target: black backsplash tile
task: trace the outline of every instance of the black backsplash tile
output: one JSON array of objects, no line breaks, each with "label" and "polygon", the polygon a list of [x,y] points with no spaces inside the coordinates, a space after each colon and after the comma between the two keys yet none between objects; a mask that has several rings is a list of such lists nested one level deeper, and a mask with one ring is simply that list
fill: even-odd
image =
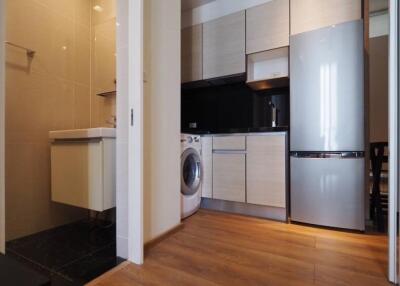
[{"label": "black backsplash tile", "polygon": [[[265,127],[272,127],[272,122],[271,109],[268,104],[270,100],[276,105],[278,112],[278,126],[289,126],[289,87],[256,92],[251,89],[244,83],[229,84],[231,85],[217,86],[187,90],[182,90],[181,113],[181,131],[189,133],[191,132],[202,133],[216,133],[222,130],[234,130],[251,129]],[[194,122],[197,128],[189,128]]]}]

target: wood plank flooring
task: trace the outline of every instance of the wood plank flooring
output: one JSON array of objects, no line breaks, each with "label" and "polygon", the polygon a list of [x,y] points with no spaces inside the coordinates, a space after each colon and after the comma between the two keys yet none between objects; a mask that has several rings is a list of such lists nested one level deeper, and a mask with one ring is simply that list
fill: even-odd
[{"label": "wood plank flooring", "polygon": [[387,239],[384,235],[365,234],[337,231],[292,224],[287,224],[254,218],[202,210],[183,222],[184,227],[151,248],[146,253],[144,266],[138,266],[128,263],[98,279],[91,283],[90,286],[161,285],[230,285],[375,285],[391,285],[387,281]]}]

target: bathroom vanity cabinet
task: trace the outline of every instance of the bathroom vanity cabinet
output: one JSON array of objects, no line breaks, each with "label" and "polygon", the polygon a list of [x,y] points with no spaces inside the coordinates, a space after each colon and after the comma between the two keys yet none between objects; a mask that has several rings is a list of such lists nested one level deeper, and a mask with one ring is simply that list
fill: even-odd
[{"label": "bathroom vanity cabinet", "polygon": [[[112,208],[116,206],[115,156],[115,138],[108,136],[104,134],[94,134],[91,136],[80,135],[74,136],[80,138],[69,138],[66,135],[53,135],[53,141],[51,145],[51,193],[52,201],[96,211],[100,212]],[[64,131],[57,131],[60,133]]]}]

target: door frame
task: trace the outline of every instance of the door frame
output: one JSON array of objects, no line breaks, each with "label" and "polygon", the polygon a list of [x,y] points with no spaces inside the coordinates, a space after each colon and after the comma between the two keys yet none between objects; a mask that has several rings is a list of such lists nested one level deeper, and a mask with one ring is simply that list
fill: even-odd
[{"label": "door frame", "polygon": [[143,29],[144,0],[117,0],[117,102],[116,106],[117,110],[116,116],[118,120],[117,125],[117,162],[116,166],[117,178],[117,255],[136,264],[143,264],[144,257],[143,228],[143,91],[143,48],[144,44]]},{"label": "door frame", "polygon": [[398,178],[399,164],[399,111],[398,88],[399,48],[398,44],[399,36],[399,19],[399,6],[397,0],[390,0],[389,13],[390,17],[389,40],[389,148],[390,152],[389,159],[389,229],[389,236],[388,259],[389,263],[388,272],[389,280],[397,285],[399,272],[398,265],[398,246],[397,242],[398,238],[397,231],[398,217],[397,219],[398,209],[398,200],[399,182]]}]

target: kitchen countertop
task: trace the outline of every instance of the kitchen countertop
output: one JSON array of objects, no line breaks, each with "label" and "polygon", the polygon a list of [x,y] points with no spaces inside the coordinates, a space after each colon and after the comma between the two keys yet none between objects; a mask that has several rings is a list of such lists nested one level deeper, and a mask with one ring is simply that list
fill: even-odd
[{"label": "kitchen countertop", "polygon": [[191,130],[192,131],[182,132],[183,133],[187,134],[206,135],[212,135],[233,134],[237,134],[258,133],[263,133],[280,132],[284,132],[289,131],[289,127],[287,126],[280,126],[276,127],[266,127],[244,128],[240,128],[222,129],[211,131]]}]

